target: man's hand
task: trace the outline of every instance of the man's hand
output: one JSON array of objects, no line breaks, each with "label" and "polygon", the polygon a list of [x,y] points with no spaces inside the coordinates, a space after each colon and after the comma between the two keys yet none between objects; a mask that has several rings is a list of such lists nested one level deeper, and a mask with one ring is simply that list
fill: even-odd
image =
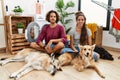
[{"label": "man's hand", "polygon": [[50,40],[46,46],[45,49],[48,50],[46,49],[51,49],[52,40]]}]

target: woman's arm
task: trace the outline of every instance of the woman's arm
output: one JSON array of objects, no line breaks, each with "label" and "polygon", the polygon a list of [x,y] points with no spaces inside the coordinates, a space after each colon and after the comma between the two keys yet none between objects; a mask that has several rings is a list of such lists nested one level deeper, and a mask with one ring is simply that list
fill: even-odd
[{"label": "woman's arm", "polygon": [[87,27],[88,39],[88,44],[91,45],[92,45],[92,34],[90,29],[88,28]]},{"label": "woman's arm", "polygon": [[74,51],[78,51],[77,50],[74,45],[74,40],[72,36],[70,34],[70,46]]},{"label": "woman's arm", "polygon": [[88,36],[88,44],[91,45],[92,45],[92,36]]}]

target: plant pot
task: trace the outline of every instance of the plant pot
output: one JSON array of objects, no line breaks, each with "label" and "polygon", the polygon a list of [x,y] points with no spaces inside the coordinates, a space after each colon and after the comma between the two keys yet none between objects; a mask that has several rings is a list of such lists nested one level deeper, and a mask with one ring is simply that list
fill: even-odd
[{"label": "plant pot", "polygon": [[18,28],[18,33],[21,34],[23,33],[23,28]]},{"label": "plant pot", "polygon": [[22,15],[22,12],[15,12],[15,15]]}]

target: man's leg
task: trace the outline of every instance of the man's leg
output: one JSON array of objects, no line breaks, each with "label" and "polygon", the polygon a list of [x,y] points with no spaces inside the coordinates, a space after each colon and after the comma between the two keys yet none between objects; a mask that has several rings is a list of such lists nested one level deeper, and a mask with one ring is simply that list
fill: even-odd
[{"label": "man's leg", "polygon": [[37,50],[44,51],[45,51],[45,48],[44,50],[41,44],[38,45],[36,42],[31,42],[30,44],[30,48],[31,47]]},{"label": "man's leg", "polygon": [[52,46],[51,45],[51,49],[46,49],[46,50],[48,54],[55,53],[59,53],[60,52],[63,47],[64,49],[64,44],[61,42],[57,43],[56,45]]}]

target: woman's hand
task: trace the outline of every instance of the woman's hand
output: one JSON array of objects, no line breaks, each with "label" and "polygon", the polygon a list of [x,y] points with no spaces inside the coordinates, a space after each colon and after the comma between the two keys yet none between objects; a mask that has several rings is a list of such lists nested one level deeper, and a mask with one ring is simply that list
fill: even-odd
[{"label": "woman's hand", "polygon": [[78,52],[78,50],[73,50],[76,52]]}]

